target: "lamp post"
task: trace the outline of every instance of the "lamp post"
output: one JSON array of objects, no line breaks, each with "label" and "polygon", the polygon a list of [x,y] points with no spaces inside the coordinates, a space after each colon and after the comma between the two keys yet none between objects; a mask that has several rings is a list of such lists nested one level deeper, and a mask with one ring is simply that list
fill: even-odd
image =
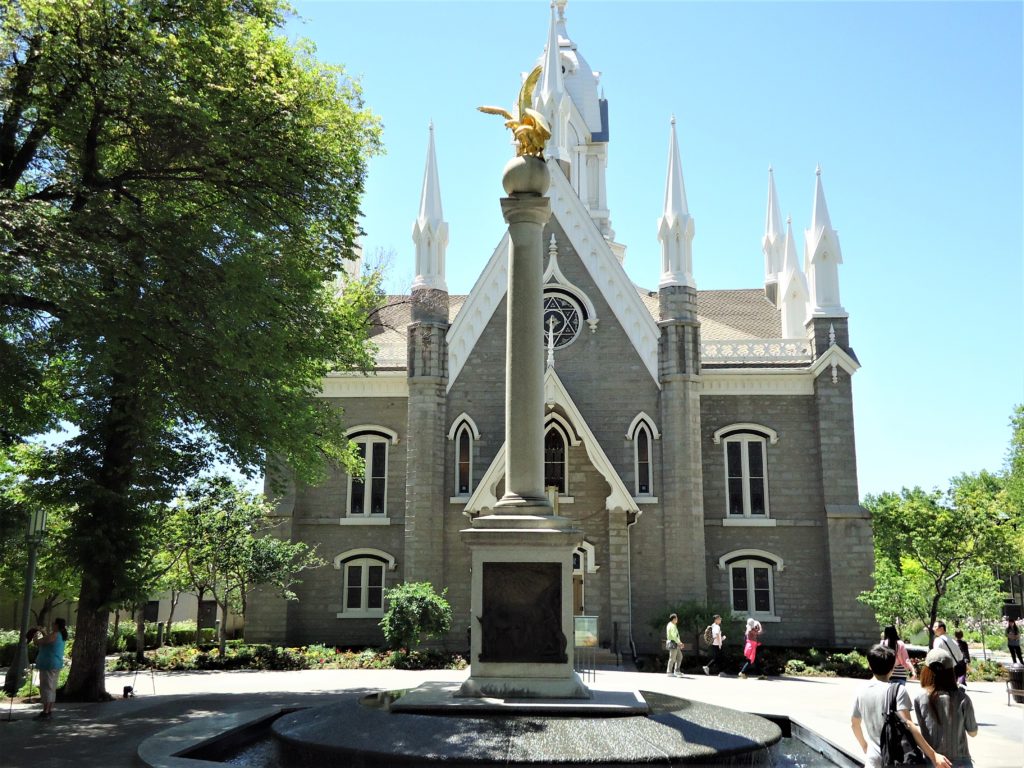
[{"label": "lamp post", "polygon": [[4,685],[5,690],[12,698],[21,687],[28,664],[27,634],[29,623],[35,571],[37,548],[45,533],[46,525],[46,510],[38,507],[30,516],[27,537],[28,553],[19,642],[15,658],[7,672]]}]

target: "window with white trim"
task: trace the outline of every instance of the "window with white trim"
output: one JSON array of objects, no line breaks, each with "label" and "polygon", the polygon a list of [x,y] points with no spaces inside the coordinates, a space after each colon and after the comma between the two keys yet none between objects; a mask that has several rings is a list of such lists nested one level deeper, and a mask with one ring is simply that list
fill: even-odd
[{"label": "window with white trim", "polygon": [[560,495],[567,495],[567,440],[561,429],[556,426],[550,426],[545,433],[544,444],[544,487],[556,486]]},{"label": "window with white trim", "polygon": [[733,613],[756,617],[775,616],[773,584],[773,564],[760,560],[748,559],[734,561],[728,564],[730,603]]},{"label": "window with white trim", "polygon": [[455,443],[456,454],[455,469],[455,490],[456,496],[470,496],[473,490],[473,463],[472,459],[473,445],[473,434],[468,424],[463,423],[456,432]]},{"label": "window with white trim", "polygon": [[635,496],[653,496],[652,483],[652,439],[650,431],[645,423],[641,423],[636,430],[634,438]]},{"label": "window with white trim", "polygon": [[364,477],[349,476],[347,507],[347,517],[386,518],[388,456],[390,439],[382,434],[366,432],[350,437],[364,463]]},{"label": "window with white trim", "polygon": [[765,436],[756,433],[742,432],[728,435],[723,440],[725,455],[727,516],[733,517],[760,518],[768,518],[767,443]]},{"label": "window with white trim", "polygon": [[385,580],[384,575],[386,563],[376,558],[362,557],[349,560],[340,564],[342,572],[342,615],[346,617],[382,617],[384,613],[384,600]]}]

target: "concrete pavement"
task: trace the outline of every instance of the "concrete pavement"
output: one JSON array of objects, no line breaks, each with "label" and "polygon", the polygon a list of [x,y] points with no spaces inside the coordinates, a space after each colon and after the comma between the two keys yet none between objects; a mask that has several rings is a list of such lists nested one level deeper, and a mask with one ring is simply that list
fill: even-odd
[{"label": "concrete pavement", "polygon": [[[107,689],[118,698],[124,685],[134,684],[138,696],[102,704],[59,704],[51,721],[33,720],[38,705],[14,705],[11,722],[0,723],[0,765],[12,768],[47,768],[51,766],[137,766],[136,749],[143,740],[166,728],[200,717],[271,705],[310,706],[330,702],[337,693],[409,688],[428,680],[459,682],[467,677],[467,671],[327,670],[294,672],[241,671],[139,674],[114,672],[107,677]],[[693,676],[669,678],[663,674],[599,670],[589,686],[609,690],[651,690],[761,714],[785,715],[804,724],[851,753],[859,752],[849,727],[850,704],[862,681],[843,678],[774,678],[763,680]],[[968,688],[979,721],[979,734],[970,744],[977,768],[1024,768],[1024,705],[1007,706],[1004,683],[972,683]],[[912,696],[919,688],[911,682]]]}]

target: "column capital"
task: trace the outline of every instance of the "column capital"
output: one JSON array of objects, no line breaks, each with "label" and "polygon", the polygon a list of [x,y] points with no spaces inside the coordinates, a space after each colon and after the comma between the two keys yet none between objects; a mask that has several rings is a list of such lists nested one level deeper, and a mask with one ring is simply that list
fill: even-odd
[{"label": "column capital", "polygon": [[550,218],[551,212],[550,198],[538,196],[514,196],[501,198],[500,202],[504,219],[508,224],[531,223],[542,226],[546,224]]}]

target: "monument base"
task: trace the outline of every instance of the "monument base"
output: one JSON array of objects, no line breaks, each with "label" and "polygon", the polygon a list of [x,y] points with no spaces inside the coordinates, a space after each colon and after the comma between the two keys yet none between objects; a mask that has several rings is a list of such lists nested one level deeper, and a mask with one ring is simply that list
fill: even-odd
[{"label": "monument base", "polygon": [[570,670],[570,677],[498,676],[471,676],[464,682],[455,696],[460,697],[503,699],[591,699],[591,693],[581,680],[575,671]]}]

